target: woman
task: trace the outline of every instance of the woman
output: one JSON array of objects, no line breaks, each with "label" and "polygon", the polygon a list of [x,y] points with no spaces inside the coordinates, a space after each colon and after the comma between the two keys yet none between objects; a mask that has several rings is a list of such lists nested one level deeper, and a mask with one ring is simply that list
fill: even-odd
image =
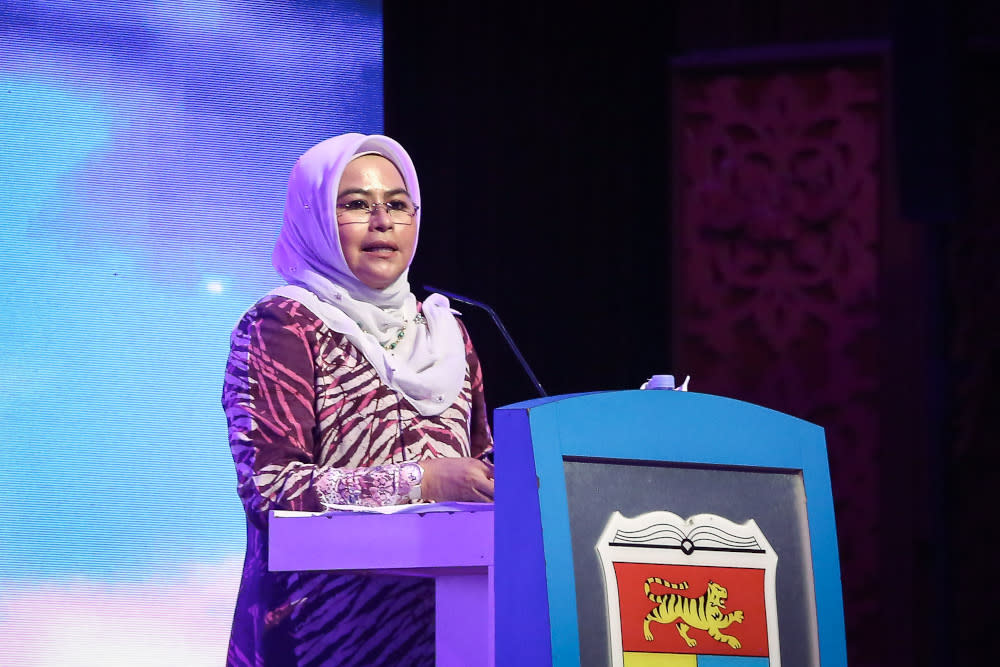
[{"label": "woman", "polygon": [[346,134],[315,145],[298,160],[290,175],[283,226],[273,254],[273,265],[288,284],[271,292],[247,312],[233,333],[223,395],[241,497],[248,517],[247,552],[228,654],[229,665],[433,665],[433,584],[426,580],[323,573],[271,573],[267,571],[267,512],[273,509],[317,511],[343,504],[380,505],[429,500],[491,501],[493,496],[492,466],[479,458],[491,448],[479,363],[467,334],[441,295],[432,295],[420,306],[410,291],[406,276],[417,242],[420,222],[419,187],[412,161],[400,145],[387,137]]}]

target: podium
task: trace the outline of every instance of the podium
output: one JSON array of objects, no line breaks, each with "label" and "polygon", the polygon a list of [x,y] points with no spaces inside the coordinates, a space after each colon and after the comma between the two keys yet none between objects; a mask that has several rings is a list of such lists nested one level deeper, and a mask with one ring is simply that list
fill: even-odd
[{"label": "podium", "polygon": [[781,665],[847,665],[840,575],[832,497],[823,428],[762,407],[717,396],[675,391],[623,391],[552,397],[510,405],[495,411],[496,463],[496,661],[498,665]]},{"label": "podium", "polygon": [[328,515],[303,512],[271,511],[269,521],[269,570],[276,571],[329,570],[426,577],[435,579],[435,634],[436,664],[440,667],[492,666],[494,662],[493,575],[494,554],[493,549],[494,514],[492,503],[470,511],[412,513],[387,515],[345,512]]},{"label": "podium", "polygon": [[270,570],[344,570],[434,577],[436,581],[437,665],[607,665],[631,667],[646,665],[847,666],[838,552],[824,434],[818,426],[765,408],[717,396],[675,391],[620,391],[553,397],[506,406],[495,411],[496,457],[496,504],[478,511],[437,514],[341,514],[332,517],[273,511],[270,521]]}]

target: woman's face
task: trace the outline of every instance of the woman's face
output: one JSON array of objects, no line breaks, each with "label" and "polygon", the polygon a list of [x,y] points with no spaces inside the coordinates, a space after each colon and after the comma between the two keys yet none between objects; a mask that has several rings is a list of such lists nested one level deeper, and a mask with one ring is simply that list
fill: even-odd
[{"label": "woman's face", "polygon": [[[373,211],[368,223],[346,223],[338,216],[338,233],[343,254],[348,266],[357,279],[370,288],[383,289],[392,284],[407,268],[413,255],[416,232],[416,224],[395,224],[390,220],[385,207],[380,206]],[[402,176],[393,164],[385,158],[377,155],[365,155],[350,162],[343,173],[339,186],[337,205],[341,206],[362,200],[369,205],[386,203],[408,196]]]}]

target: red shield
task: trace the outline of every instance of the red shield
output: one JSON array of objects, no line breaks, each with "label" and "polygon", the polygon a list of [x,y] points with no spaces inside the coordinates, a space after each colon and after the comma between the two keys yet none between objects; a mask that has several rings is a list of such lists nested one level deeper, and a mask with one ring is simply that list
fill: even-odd
[{"label": "red shield", "polygon": [[[768,656],[767,625],[763,569],[687,566],[616,562],[614,566],[617,580],[623,650],[629,652],[684,653],[723,655]],[[723,586],[727,596],[718,612],[706,599],[710,582]],[[677,590],[649,579],[687,585],[687,589]],[[735,638],[737,647],[720,640],[719,636]],[[676,628],[676,623],[685,623],[689,627],[683,634]],[[653,640],[646,639],[645,629],[650,630]],[[709,618],[710,614],[722,614],[722,619]],[[737,612],[741,612],[738,621],[732,619]],[[651,594],[663,602],[650,600]],[[716,630],[714,638],[709,628]],[[672,595],[674,604],[668,604]]]}]

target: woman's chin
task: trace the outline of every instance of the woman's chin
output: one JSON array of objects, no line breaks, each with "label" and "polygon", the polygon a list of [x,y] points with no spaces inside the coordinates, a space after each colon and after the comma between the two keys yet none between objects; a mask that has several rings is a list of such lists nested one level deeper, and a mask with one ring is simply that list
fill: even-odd
[{"label": "woman's chin", "polygon": [[393,271],[389,272],[381,271],[355,271],[355,275],[363,284],[372,289],[378,290],[382,290],[388,287],[394,283],[402,273],[402,271]]}]

